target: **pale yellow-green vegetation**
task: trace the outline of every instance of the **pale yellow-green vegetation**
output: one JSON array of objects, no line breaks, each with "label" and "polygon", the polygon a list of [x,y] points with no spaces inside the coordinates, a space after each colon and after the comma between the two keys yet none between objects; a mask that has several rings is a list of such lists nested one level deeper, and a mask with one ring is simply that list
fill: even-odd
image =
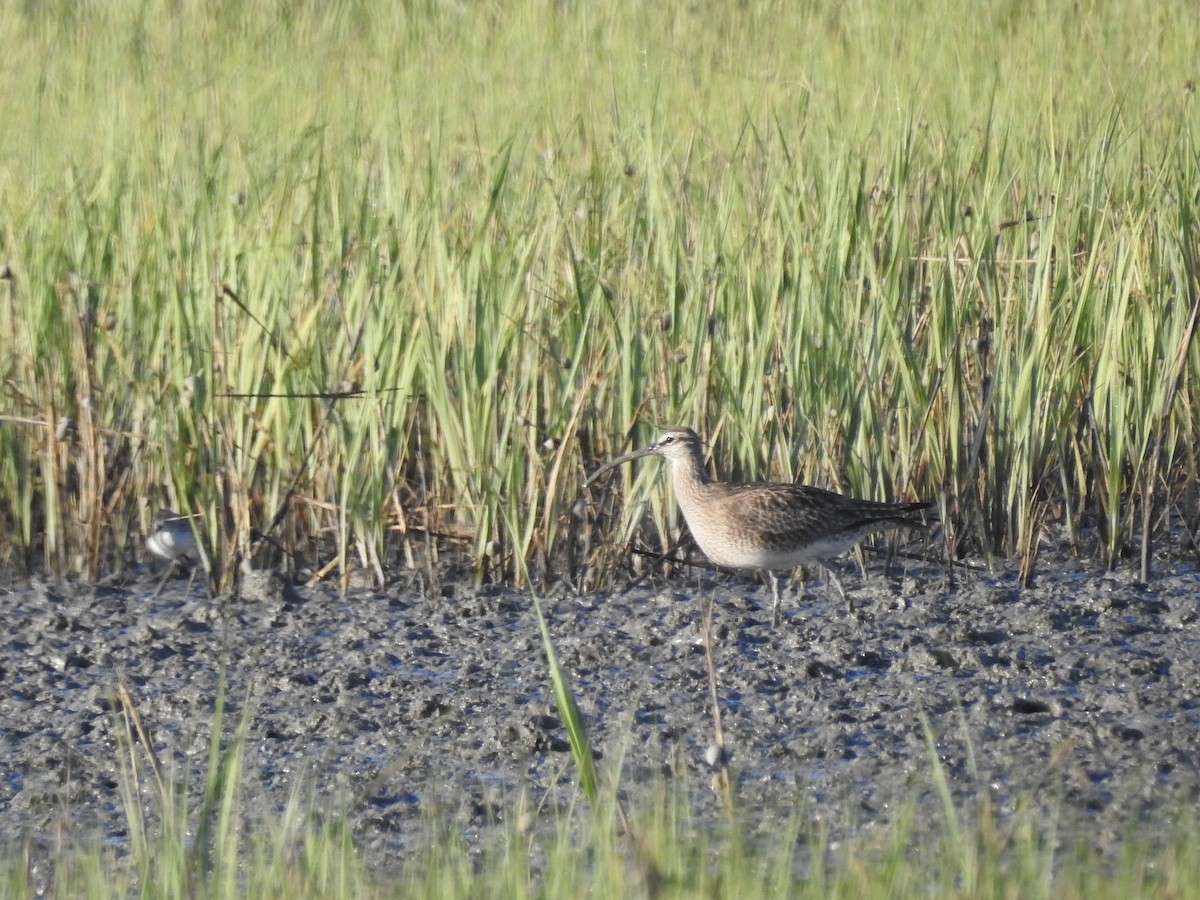
[{"label": "pale yellow-green vegetation", "polygon": [[1197,165],[1194,83],[1200,28],[1190,3],[1104,2],[619,4],[576,2],[61,2],[7,4],[0,12],[0,161],[0,334],[4,392],[0,437],[0,506],[9,563],[95,576],[130,556],[160,504],[195,514],[221,584],[291,496],[274,538],[324,575],[424,562],[445,551],[515,583],[579,573],[580,556],[648,524],[651,542],[668,541],[677,519],[664,492],[638,477],[624,507],[588,545],[573,512],[582,476],[599,459],[667,424],[688,423],[708,435],[722,474],[807,480],[869,496],[924,496],[941,502],[951,550],[1036,556],[1041,525],[1060,526],[1070,542],[1096,523],[1108,561],[1139,541],[1144,554],[1195,522]]}]

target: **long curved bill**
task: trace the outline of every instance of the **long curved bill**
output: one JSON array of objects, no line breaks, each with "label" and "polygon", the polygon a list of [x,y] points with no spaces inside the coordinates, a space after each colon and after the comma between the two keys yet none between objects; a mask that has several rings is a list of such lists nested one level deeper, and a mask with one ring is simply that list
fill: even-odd
[{"label": "long curved bill", "polygon": [[611,470],[632,460],[654,454],[658,448],[657,443],[631,452],[618,457],[608,462],[595,471],[585,482],[585,486],[589,486],[602,475]]}]

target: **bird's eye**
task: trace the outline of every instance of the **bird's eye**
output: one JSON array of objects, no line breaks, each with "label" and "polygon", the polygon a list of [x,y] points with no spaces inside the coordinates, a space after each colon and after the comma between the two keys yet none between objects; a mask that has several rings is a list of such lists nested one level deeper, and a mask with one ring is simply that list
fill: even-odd
[{"label": "bird's eye", "polygon": [[661,443],[665,445],[673,443],[675,439],[674,436],[668,436],[663,439]]}]

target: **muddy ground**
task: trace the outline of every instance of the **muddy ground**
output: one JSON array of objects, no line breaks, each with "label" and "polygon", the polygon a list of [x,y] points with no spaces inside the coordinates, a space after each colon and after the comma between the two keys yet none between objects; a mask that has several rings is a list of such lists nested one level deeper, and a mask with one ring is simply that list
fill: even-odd
[{"label": "muddy ground", "polygon": [[[1014,570],[962,571],[951,585],[936,563],[868,564],[865,576],[849,561],[838,569],[848,600],[818,580],[788,594],[784,624],[772,628],[770,590],[744,577],[699,572],[617,593],[577,595],[563,590],[544,599],[550,627],[608,774],[619,764],[623,796],[634,809],[649,785],[678,784],[692,801],[699,829],[721,821],[705,756],[713,734],[700,628],[704,599],[715,596],[716,664],[737,803],[753,833],[779,834],[781,822],[820,823],[834,836],[877,833],[907,801],[928,805],[927,821],[941,821],[925,724],[961,811],[968,814],[984,796],[1002,818],[1025,802],[1045,811],[1039,819],[1113,847],[1131,827],[1153,830],[1194,806],[1200,790],[1200,573],[1193,564],[1165,563],[1148,586],[1089,562],[1043,556],[1036,584],[1021,590]],[[546,821],[576,798],[568,744],[554,707],[530,593],[447,585],[432,591],[406,575],[385,592],[296,588],[250,597],[213,597],[180,577],[154,598],[157,574],[145,572],[104,584],[11,584],[0,606],[7,638],[0,665],[0,849],[31,843],[35,857],[67,835],[103,832],[118,848],[128,832],[118,776],[116,685],[124,678],[169,778],[203,784],[219,677],[226,673],[230,733],[250,703],[243,797],[247,809],[280,810],[297,787],[320,798],[321,809],[346,812],[367,862],[392,872],[427,843],[431,818],[450,826],[477,848],[518,816]]]}]

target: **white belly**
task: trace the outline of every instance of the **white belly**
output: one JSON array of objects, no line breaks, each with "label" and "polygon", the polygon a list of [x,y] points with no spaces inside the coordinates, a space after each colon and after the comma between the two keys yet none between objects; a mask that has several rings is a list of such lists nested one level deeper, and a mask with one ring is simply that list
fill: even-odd
[{"label": "white belly", "polygon": [[740,541],[736,539],[725,539],[720,536],[706,535],[704,539],[697,537],[697,544],[714,565],[743,569],[789,570],[804,565],[809,565],[833,558],[852,548],[859,541],[835,535],[793,547],[772,547],[756,545],[749,541]]}]

